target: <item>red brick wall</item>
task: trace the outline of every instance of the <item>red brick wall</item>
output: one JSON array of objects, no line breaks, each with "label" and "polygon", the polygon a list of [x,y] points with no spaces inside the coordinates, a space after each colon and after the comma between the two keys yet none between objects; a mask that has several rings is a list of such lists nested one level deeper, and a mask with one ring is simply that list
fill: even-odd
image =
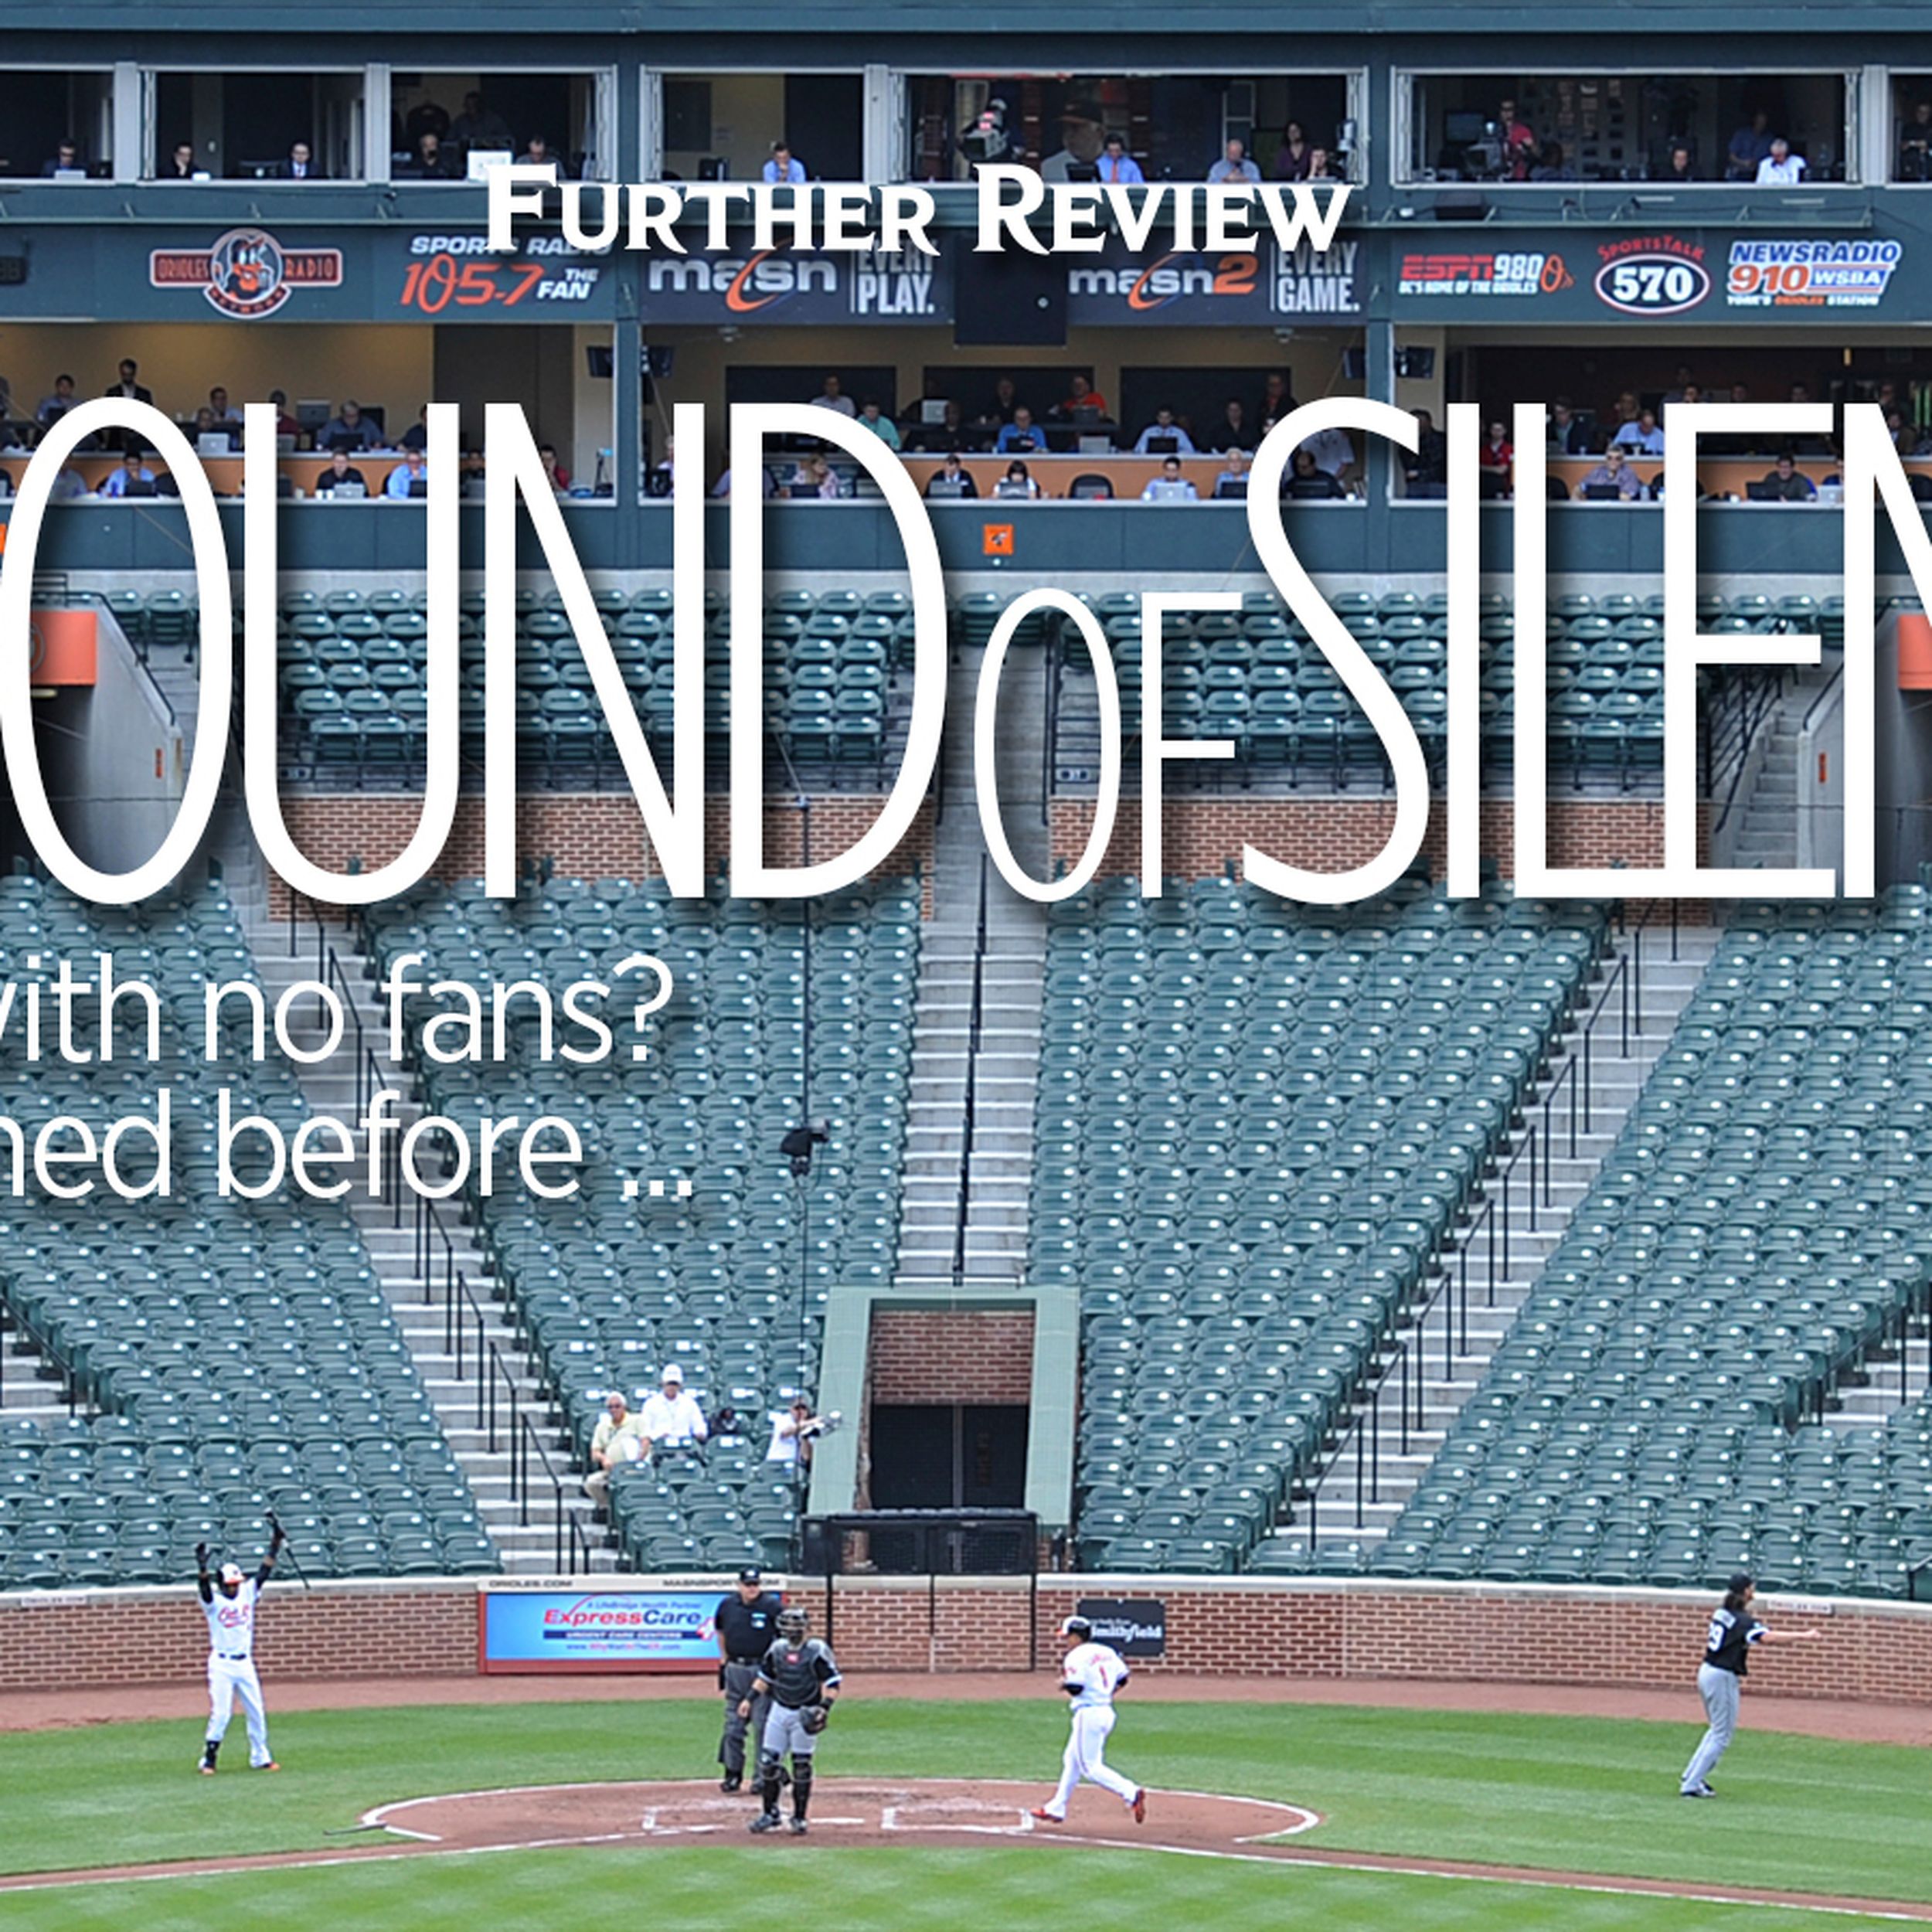
[{"label": "red brick wall", "polygon": [[[1366,863],[1382,851],[1394,826],[1395,806],[1392,796],[1170,797],[1162,820],[1162,868],[1167,876],[1190,878],[1217,877],[1238,866],[1243,845],[1252,845],[1274,858],[1321,872],[1342,872]],[[1556,868],[1658,866],[1663,860],[1664,817],[1661,799],[1552,798],[1546,816],[1547,863]],[[1070,868],[1079,862],[1094,827],[1094,804],[1090,798],[1065,797],[1052,802],[1052,858]],[[1140,869],[1140,800],[1123,798],[1100,869],[1104,874],[1138,874]],[[1485,799],[1480,811],[1481,850],[1507,879],[1513,871],[1513,804],[1507,799]],[[1437,879],[1446,872],[1446,824],[1440,808],[1433,811],[1419,857]],[[1699,862],[1708,862],[1709,808],[1699,804]],[[1679,915],[1691,923],[1707,917],[1708,908],[1685,902]]]},{"label": "red brick wall", "polygon": [[[476,1668],[478,1628],[474,1587],[447,1583],[322,1585],[309,1592],[284,1577],[266,1594],[260,1617],[257,1657],[266,1676],[308,1680],[389,1674],[410,1676],[468,1672]],[[66,1683],[97,1685],[196,1679],[203,1674],[208,1649],[206,1626],[192,1587],[168,1592],[26,1593],[0,1599],[0,1690],[53,1689]]]},{"label": "red brick wall", "polygon": [[869,1393],[871,1402],[890,1405],[942,1403],[1026,1405],[1030,1399],[1035,1320],[1032,1310],[921,1311],[879,1307],[872,1314],[869,1355]]},{"label": "red brick wall", "polygon": [[[1436,1679],[1689,1690],[1713,1598],[1702,1594],[1329,1583],[1253,1584],[1179,1579],[1066,1578],[1043,1578],[1039,1595],[1038,1655],[1043,1665],[1056,1655],[1055,1627],[1083,1596],[1161,1597],[1167,1604],[1168,1659],[1151,1668],[1178,1674]],[[474,1585],[451,1583],[277,1585],[264,1613],[259,1653],[273,1702],[274,1683],[382,1673],[402,1677],[468,1674],[476,1669],[478,1611]],[[0,1690],[198,1680],[206,1658],[205,1626],[191,1590],[0,1597]],[[848,1670],[952,1671],[1021,1668],[1027,1659],[1026,1591],[1022,1582],[942,1579],[930,1600],[925,1580],[858,1577],[837,1585],[831,1628]],[[1932,1706],[1932,1605],[1860,1605],[1843,1600],[1826,1607],[1770,1602],[1770,1621],[1822,1630],[1818,1644],[1781,1647],[1755,1661],[1752,1683],[1777,1693]],[[823,1583],[795,1593],[826,1628]]]},{"label": "red brick wall", "polygon": [[[641,878],[660,872],[637,804],[628,793],[532,794],[518,798],[519,862],[549,861],[565,876]],[[291,841],[311,862],[340,873],[357,859],[364,872],[387,862],[403,850],[419,822],[420,801],[414,794],[303,794],[284,800]],[[839,794],[813,798],[811,812],[811,860],[821,862],[849,848],[877,818],[884,801],[879,795]],[[480,876],[483,870],[484,803],[479,796],[461,798],[449,837],[430,873],[444,881]],[[887,871],[921,876],[930,917],[934,836],[930,803],[922,806]],[[801,863],[801,813],[791,805],[768,803],[764,814],[767,859],[773,864]],[[728,800],[715,794],[706,801],[706,849],[708,868],[713,876],[725,872],[729,847]],[[287,913],[287,890],[278,879],[271,884],[271,905],[278,917]]]}]

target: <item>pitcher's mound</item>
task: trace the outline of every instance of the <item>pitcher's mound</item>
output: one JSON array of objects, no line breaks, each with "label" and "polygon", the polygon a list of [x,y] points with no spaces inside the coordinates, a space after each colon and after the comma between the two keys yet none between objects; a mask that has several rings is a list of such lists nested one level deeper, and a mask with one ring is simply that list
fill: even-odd
[{"label": "pitcher's mound", "polygon": [[[1296,1804],[1243,1798],[1150,1790],[1146,1823],[1137,1826],[1124,1804],[1090,1787],[1077,1792],[1064,1824],[1041,1822],[1029,1814],[1052,1793],[1049,1784],[824,1777],[813,1790],[809,1842],[835,1844],[956,1844],[982,1839],[1142,1845],[1201,1852],[1267,1853],[1266,1839],[1302,1832],[1319,1821],[1315,1811]],[[580,1844],[677,1842],[747,1838],[757,1801],[719,1791],[714,1781],[604,1783],[510,1788],[420,1798],[384,1804],[365,1815],[362,1822],[410,1841],[453,1849],[523,1849]]]}]

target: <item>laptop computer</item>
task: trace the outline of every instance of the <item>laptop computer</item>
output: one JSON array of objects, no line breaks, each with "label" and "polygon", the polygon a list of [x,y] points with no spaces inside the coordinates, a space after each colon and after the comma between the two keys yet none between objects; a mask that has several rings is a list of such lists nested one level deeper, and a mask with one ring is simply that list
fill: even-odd
[{"label": "laptop computer", "polygon": [[1622,498],[1622,492],[1617,485],[1607,483],[1594,483],[1583,485],[1580,493],[1583,499],[1590,501],[1618,501]]},{"label": "laptop computer", "polygon": [[1025,500],[1031,499],[1032,490],[1029,483],[1002,479],[996,485],[994,494],[997,498]]},{"label": "laptop computer", "polygon": [[924,494],[930,498],[961,498],[965,495],[966,478],[949,478],[936,474],[927,484]]},{"label": "laptop computer", "polygon": [[1195,494],[1186,481],[1171,479],[1158,479],[1148,485],[1144,494],[1144,500],[1157,502],[1180,502],[1191,500]]},{"label": "laptop computer", "polygon": [[1231,500],[1244,499],[1248,493],[1249,479],[1245,476],[1239,478],[1224,477],[1217,481],[1214,492],[1216,500]]},{"label": "laptop computer", "polygon": [[199,432],[196,437],[196,449],[199,454],[203,456],[226,456],[232,452],[232,444],[229,433],[221,430]]},{"label": "laptop computer", "polygon": [[129,478],[124,486],[122,494],[126,498],[154,498],[158,494],[156,483],[152,478]]},{"label": "laptop computer", "polygon": [[1774,502],[1785,500],[1781,490],[1775,485],[1761,480],[1748,481],[1746,487],[1747,500],[1757,502]]},{"label": "laptop computer", "polygon": [[355,500],[365,498],[367,495],[366,485],[358,482],[342,482],[336,485],[326,493],[336,500]]},{"label": "laptop computer", "polygon": [[276,447],[278,454],[287,455],[294,453],[298,438],[294,433],[280,433],[276,437]]},{"label": "laptop computer", "polygon": [[1158,455],[1178,454],[1179,451],[1179,438],[1173,434],[1153,436],[1147,440],[1145,453]]},{"label": "laptop computer", "polygon": [[947,403],[944,399],[924,399],[920,404],[919,422],[923,426],[942,426],[945,421]]}]

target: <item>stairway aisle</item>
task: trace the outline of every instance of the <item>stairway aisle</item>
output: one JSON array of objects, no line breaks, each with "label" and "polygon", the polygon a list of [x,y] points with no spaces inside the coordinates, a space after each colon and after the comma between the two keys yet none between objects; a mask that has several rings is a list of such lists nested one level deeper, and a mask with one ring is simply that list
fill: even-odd
[{"label": "stairway aisle", "polygon": [[[1425,1321],[1426,1338],[1417,1352],[1423,1376],[1420,1427],[1411,1424],[1403,1450],[1393,1383],[1378,1423],[1366,1401],[1355,1405],[1322,1478],[1294,1503],[1293,1521],[1276,1535],[1293,1546],[1340,1537],[1372,1546],[1388,1532],[1443,1444],[1463,1405],[1471,1397],[1600,1167],[1716,950],[1720,934],[1710,928],[1682,930],[1673,961],[1668,935],[1653,930],[1642,934],[1642,1032],[1632,1036],[1629,1057],[1621,1057],[1614,995],[1591,1041],[1591,1131],[1578,1133],[1573,1158],[1570,1151],[1566,1097],[1553,1108],[1556,1157],[1549,1162],[1546,1207],[1540,1171],[1532,1228],[1527,1158],[1517,1161],[1506,1202],[1498,1196],[1493,1234],[1477,1219],[1441,1257],[1442,1274],[1451,1284]],[[1580,1032],[1572,1030],[1525,1105],[1525,1127],[1502,1149],[1497,1172],[1506,1168],[1533,1125],[1540,1127],[1542,1101],[1573,1061],[1580,1080]],[[1445,1308],[1465,1264],[1468,1284],[1465,1337],[1459,1307],[1445,1374]],[[1414,1322],[1400,1327],[1383,1349],[1383,1360],[1393,1361],[1402,1345],[1417,1346]],[[1497,1259],[1493,1294],[1490,1284],[1492,1240]],[[1586,1014],[1601,981],[1586,989]],[[1502,1264],[1506,1224],[1508,1267]],[[1362,1465],[1358,1509],[1358,1455]]]},{"label": "stairway aisle", "polygon": [[[348,1198],[353,1216],[449,1443],[468,1479],[483,1522],[511,1574],[549,1575],[556,1571],[560,1529],[553,1492],[534,1454],[527,1511],[514,1492],[507,1393],[498,1381],[495,1447],[478,1419],[479,1380],[474,1316],[465,1330],[463,1378],[458,1379],[441,1293],[445,1263],[440,1241],[435,1244],[427,1282],[418,1270],[411,1198],[406,1199],[400,1224],[391,1199],[372,1199],[359,1186]],[[463,1276],[484,1318],[483,1340],[495,1345],[555,1468],[564,1480],[563,1509],[583,1526],[594,1571],[616,1566],[573,1474],[554,1420],[554,1406],[526,1365],[504,1312],[491,1298],[481,1254],[452,1201],[440,1208],[440,1224],[452,1243],[454,1268]],[[368,963],[347,930],[332,927],[330,937],[383,1083],[404,1096],[394,1115],[404,1127],[423,1113],[414,1075],[386,1056],[385,1022],[375,983],[365,976]],[[297,957],[290,956],[287,927],[254,916],[249,936],[270,1005],[290,985],[317,976],[314,927],[305,928]],[[297,1070],[311,1109],[354,1123],[357,1116],[353,1053],[346,1047],[326,1063]],[[309,1048],[320,1043],[313,1002],[298,1007],[297,1044]]]},{"label": "stairway aisle", "polygon": [[[982,650],[961,648],[951,672],[935,855],[934,914],[923,937],[915,1023],[911,1107],[897,1276],[902,1281],[1020,1283],[1026,1276],[1034,1107],[1039,1076],[1046,934],[1046,909],[1012,891],[987,858],[973,783],[972,720]],[[1038,658],[1018,648],[1010,655],[1001,706],[996,763],[1009,836],[1019,863],[1036,876],[1046,876],[1047,840],[1039,807],[1045,713],[1036,695]],[[976,951],[983,879],[985,912],[985,952]],[[977,1049],[971,1035],[976,980],[981,1015]]]}]

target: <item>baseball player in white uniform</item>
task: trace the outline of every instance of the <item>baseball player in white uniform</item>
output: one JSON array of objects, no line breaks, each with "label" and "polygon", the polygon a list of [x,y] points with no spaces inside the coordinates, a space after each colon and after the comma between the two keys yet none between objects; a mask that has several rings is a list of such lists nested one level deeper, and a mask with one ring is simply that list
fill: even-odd
[{"label": "baseball player in white uniform", "polygon": [[223,1563],[216,1577],[210,1578],[207,1545],[197,1546],[198,1587],[210,1637],[208,1667],[210,1713],[203,1751],[197,1768],[205,1776],[216,1774],[219,1750],[237,1699],[242,1706],[248,1732],[251,1767],[271,1772],[280,1769],[270,1753],[264,1694],[253,1657],[256,1611],[261,1590],[267,1585],[284,1538],[278,1525],[273,1531],[270,1547],[254,1577],[249,1577],[233,1562]]},{"label": "baseball player in white uniform", "polygon": [[1063,1823],[1074,1789],[1084,1779],[1120,1797],[1138,1823],[1145,1821],[1146,1791],[1109,1767],[1104,1760],[1104,1744],[1116,1721],[1112,1698],[1131,1675],[1123,1658],[1112,1648],[1092,1641],[1091,1622],[1078,1615],[1068,1617],[1060,1626],[1060,1634],[1073,1641],[1063,1662],[1061,1689],[1071,1697],[1071,1729],[1058,1788],[1046,1805],[1033,1808],[1032,1818],[1049,1823]]}]

